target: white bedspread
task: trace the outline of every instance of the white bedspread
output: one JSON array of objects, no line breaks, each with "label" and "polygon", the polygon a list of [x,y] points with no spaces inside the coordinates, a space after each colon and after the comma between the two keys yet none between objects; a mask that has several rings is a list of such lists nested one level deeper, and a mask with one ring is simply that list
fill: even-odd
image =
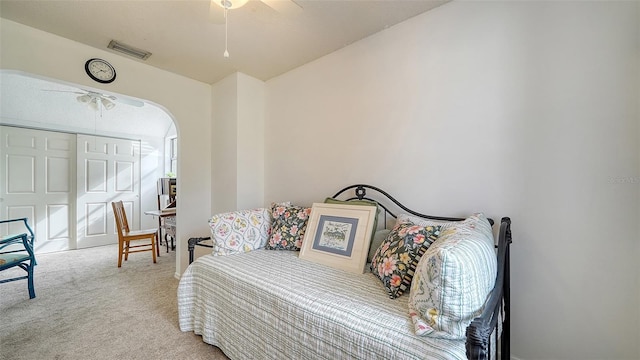
[{"label": "white bedspread", "polygon": [[215,257],[210,255],[201,257],[188,267],[181,279],[178,289],[178,301],[180,329],[202,335],[204,341],[218,347],[231,359],[329,359],[465,359],[464,341],[453,341],[414,336],[407,309],[408,295],[394,300],[389,299],[379,280],[369,273],[357,275],[299,259],[296,251],[257,250],[242,254]]}]

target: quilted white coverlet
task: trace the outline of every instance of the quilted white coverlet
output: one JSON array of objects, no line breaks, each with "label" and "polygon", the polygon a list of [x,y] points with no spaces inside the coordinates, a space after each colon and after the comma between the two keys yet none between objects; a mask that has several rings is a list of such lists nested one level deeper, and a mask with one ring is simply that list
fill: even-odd
[{"label": "quilted white coverlet", "polygon": [[247,253],[224,256],[202,256],[189,266],[181,278],[178,289],[179,322],[181,331],[192,331],[202,336],[205,342],[217,346],[231,359],[404,359],[466,359],[463,341],[447,340],[416,336],[408,314],[407,295],[396,299],[389,299],[379,280],[370,273],[355,275],[298,258],[298,251],[255,250]]}]

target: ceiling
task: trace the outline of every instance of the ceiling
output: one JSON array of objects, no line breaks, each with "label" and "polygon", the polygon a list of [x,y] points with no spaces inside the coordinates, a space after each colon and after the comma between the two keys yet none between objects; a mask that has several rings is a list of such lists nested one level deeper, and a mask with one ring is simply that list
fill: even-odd
[{"label": "ceiling", "polygon": [[[153,104],[121,95],[108,93],[97,89],[86,87],[80,88],[72,84],[65,84],[12,71],[0,70],[0,124],[14,125],[42,129],[130,138],[138,138],[149,137],[162,138],[176,133],[173,121],[166,111]],[[115,106],[110,111],[102,107],[94,111],[85,103],[79,102],[77,98],[90,90],[110,97]]]},{"label": "ceiling", "polygon": [[[228,11],[228,43],[229,59],[223,56],[225,48],[225,26],[221,8],[214,4],[210,15],[210,0],[108,0],[0,0],[0,17],[51,33],[97,48],[110,51],[107,46],[112,39],[153,54],[145,61],[137,61],[200,81],[212,84],[237,71],[265,81],[323,56],[384,29],[436,7],[448,1],[416,0],[295,0],[294,11],[275,10],[259,0],[251,0],[243,7]],[[269,0],[277,5],[287,5],[289,0]]]}]

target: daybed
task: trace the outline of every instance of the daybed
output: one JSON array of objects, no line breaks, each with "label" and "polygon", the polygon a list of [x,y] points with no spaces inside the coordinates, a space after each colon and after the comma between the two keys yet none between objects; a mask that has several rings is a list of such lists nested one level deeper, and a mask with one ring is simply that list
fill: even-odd
[{"label": "daybed", "polygon": [[[229,228],[216,227],[219,221],[229,220],[238,221],[234,214],[215,216],[210,220],[214,245],[203,245],[209,237],[189,239],[190,262],[195,244],[213,247],[212,255],[201,256],[187,268],[179,283],[178,302],[180,329],[201,335],[204,342],[217,346],[231,359],[468,359],[509,358],[509,245],[511,238],[509,218],[503,218],[500,225],[498,245],[494,246],[492,233],[488,261],[480,266],[493,271],[490,284],[477,307],[461,322],[455,319],[457,311],[471,305],[463,299],[481,282],[478,278],[480,272],[464,256],[456,257],[451,244],[474,249],[473,241],[461,240],[449,241],[457,236],[451,226],[466,223],[469,219],[427,216],[408,209],[384,191],[370,185],[352,185],[339,191],[333,198],[342,197],[357,201],[376,201],[379,210],[378,229],[383,228],[397,216],[388,209],[395,205],[408,215],[402,215],[417,223],[421,217],[430,224],[442,224],[443,235],[432,243],[411,268],[412,282],[404,295],[391,299],[388,284],[376,275],[375,259],[372,272],[356,274],[299,258],[299,251],[268,250],[263,247],[276,249],[268,231],[277,220],[262,209],[247,212],[254,231],[246,233],[240,241],[232,236],[222,243],[216,241],[217,235],[229,235]],[[437,310],[423,308],[425,302],[443,300],[450,286],[460,293],[454,295],[458,304],[444,304]],[[448,257],[458,261],[458,268],[446,274],[435,273],[432,264]],[[472,233],[485,225],[476,222],[461,234]],[[372,200],[366,193],[367,189],[375,191],[382,199]],[[428,288],[437,282],[440,278],[442,289]],[[373,256],[380,255],[381,245]]]}]

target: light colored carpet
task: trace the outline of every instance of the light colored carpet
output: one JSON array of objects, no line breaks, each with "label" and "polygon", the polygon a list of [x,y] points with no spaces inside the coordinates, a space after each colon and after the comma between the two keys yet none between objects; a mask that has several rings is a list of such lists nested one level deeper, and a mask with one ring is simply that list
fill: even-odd
[{"label": "light colored carpet", "polygon": [[[219,349],[203,342],[200,336],[179,331],[176,294],[178,281],[174,276],[175,268],[175,252],[163,252],[154,265],[149,252],[131,254],[121,268],[117,268],[117,245],[98,247],[36,256],[39,264],[35,269],[35,283],[36,299],[29,300],[26,280],[0,284],[0,358],[8,360],[52,359],[59,360],[86,359],[195,359],[221,360],[227,359]],[[9,273],[16,275],[25,274],[22,270],[0,271],[0,278],[6,278]]]}]

